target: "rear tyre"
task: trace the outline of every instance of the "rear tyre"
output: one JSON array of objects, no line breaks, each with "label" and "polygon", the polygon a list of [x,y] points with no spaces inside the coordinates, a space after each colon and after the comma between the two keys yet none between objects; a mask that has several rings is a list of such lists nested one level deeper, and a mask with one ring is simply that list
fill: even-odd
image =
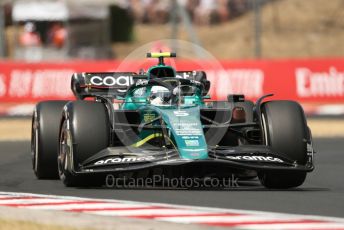
[{"label": "rear tyre", "polygon": [[69,187],[82,186],[91,186],[100,185],[105,181],[90,180],[94,178],[77,175],[76,173],[79,169],[79,164],[103,149],[107,148],[109,144],[110,131],[110,126],[107,111],[105,105],[99,102],[83,101],[75,101],[67,104],[63,116],[61,124],[59,143],[58,169],[60,178],[65,185]]},{"label": "rear tyre", "polygon": [[35,107],[32,118],[31,146],[32,163],[33,169],[35,174],[38,179],[58,179],[57,160],[58,144],[59,132],[59,128],[63,106],[69,101],[44,101],[46,102],[41,102]]},{"label": "rear tyre", "polygon": [[[307,151],[308,129],[304,113],[302,108],[298,103],[291,101],[270,101],[262,104],[262,117],[266,143],[264,144],[271,146],[273,152],[282,153],[300,165],[305,165],[307,161]],[[298,172],[272,171],[270,172],[263,172],[259,173],[259,179],[264,186],[268,188],[277,188],[279,189],[297,187],[304,183],[306,176],[306,172]]]}]

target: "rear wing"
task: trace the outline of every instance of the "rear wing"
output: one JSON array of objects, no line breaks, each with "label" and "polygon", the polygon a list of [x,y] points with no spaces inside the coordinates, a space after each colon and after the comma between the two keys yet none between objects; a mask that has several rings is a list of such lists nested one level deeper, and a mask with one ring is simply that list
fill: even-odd
[{"label": "rear wing", "polygon": [[73,74],[71,82],[71,88],[76,98],[80,99],[84,99],[85,97],[100,96],[111,96],[113,97],[120,96],[124,97],[129,87],[134,84],[140,79],[147,79],[147,75],[139,75],[134,72],[89,72],[87,73],[77,73]]},{"label": "rear wing", "polygon": [[[71,88],[74,94],[77,99],[83,99],[87,97],[102,96],[109,97],[107,96],[116,97],[124,97],[126,93],[130,86],[136,84],[139,80],[148,79],[147,75],[138,74],[134,72],[89,72],[85,73],[74,73],[72,77],[71,84]],[[206,76],[205,72],[201,71],[179,71],[175,73],[177,78],[181,78],[199,81],[204,85],[204,90],[203,94],[207,94],[209,90],[210,86],[210,82],[206,80]]]}]

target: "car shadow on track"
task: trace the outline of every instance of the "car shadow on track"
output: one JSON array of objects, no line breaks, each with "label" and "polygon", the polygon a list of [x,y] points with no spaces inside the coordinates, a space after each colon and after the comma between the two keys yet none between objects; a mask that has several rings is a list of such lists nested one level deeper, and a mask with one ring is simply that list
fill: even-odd
[{"label": "car shadow on track", "polygon": [[187,188],[165,187],[137,187],[133,188],[121,187],[111,187],[113,188],[105,187],[77,187],[77,189],[88,190],[92,189],[99,190],[112,190],[133,191],[144,191],[144,190],[148,191],[152,190],[157,191],[162,191],[166,190],[173,191],[221,191],[226,192],[230,191],[237,192],[257,192],[261,191],[262,192],[271,191],[282,192],[280,191],[297,192],[317,192],[330,191],[330,189],[324,188],[304,188],[300,187],[300,188],[278,189],[269,189],[262,186],[256,186],[255,187],[251,187],[229,188]]},{"label": "car shadow on track", "polygon": [[111,189],[116,190],[120,190],[125,191],[123,190],[131,191],[154,190],[159,191],[159,190],[182,191],[222,191],[226,192],[230,191],[237,192],[243,191],[248,192],[253,191],[251,192],[264,191],[275,191],[279,192],[283,191],[294,192],[315,192],[330,191],[329,188],[305,187],[301,187],[286,189],[270,189],[263,187],[257,179],[245,181],[240,181],[234,186],[226,186],[228,187],[220,186],[207,187],[205,186],[192,187],[184,186],[168,186],[164,185],[148,186],[142,186],[124,185],[110,186],[104,185],[97,187],[89,186],[91,187],[78,187],[78,189],[84,189],[111,190]]}]

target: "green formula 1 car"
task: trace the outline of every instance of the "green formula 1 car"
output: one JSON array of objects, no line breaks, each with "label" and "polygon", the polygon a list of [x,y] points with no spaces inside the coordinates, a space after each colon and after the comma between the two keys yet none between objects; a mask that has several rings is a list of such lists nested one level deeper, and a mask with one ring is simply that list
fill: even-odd
[{"label": "green formula 1 car", "polygon": [[[263,96],[255,103],[244,99],[244,95],[228,95],[227,101],[207,101],[210,84],[204,71],[177,71],[163,62],[165,57],[176,57],[175,53],[148,53],[147,57],[158,58],[159,62],[146,72],[77,73],[72,76],[72,90],[78,100],[72,101],[46,101],[38,103],[33,113],[32,126],[32,159],[34,172],[39,179],[47,179],[60,178],[66,186],[85,186],[96,180],[103,182],[102,176],[110,174],[116,177],[153,177],[158,174],[170,178],[181,176],[195,178],[226,178],[234,175],[239,178],[248,178],[257,177],[266,188],[288,188],[300,186],[304,182],[307,173],[313,170],[313,152],[311,133],[307,125],[302,107],[295,101],[265,101],[270,95]],[[119,106],[114,106],[114,101],[118,102]]]}]

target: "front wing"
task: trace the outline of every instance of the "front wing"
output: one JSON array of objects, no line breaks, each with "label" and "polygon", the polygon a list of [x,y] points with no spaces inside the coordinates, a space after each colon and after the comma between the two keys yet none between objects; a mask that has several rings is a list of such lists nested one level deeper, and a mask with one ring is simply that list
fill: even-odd
[{"label": "front wing", "polygon": [[308,150],[308,158],[306,163],[302,165],[289,159],[281,153],[274,153],[269,146],[255,145],[247,145],[249,146],[229,147],[219,147],[209,148],[208,153],[209,158],[203,159],[181,159],[177,150],[156,148],[152,149],[147,149],[128,147],[111,147],[104,149],[78,165],[77,169],[72,170],[74,174],[91,174],[132,172],[157,168],[167,168],[171,170],[175,170],[183,168],[206,168],[211,171],[211,169],[221,169],[236,172],[242,170],[248,170],[260,172],[263,171],[293,171],[308,172],[313,171],[314,167],[313,162],[313,152]]}]

